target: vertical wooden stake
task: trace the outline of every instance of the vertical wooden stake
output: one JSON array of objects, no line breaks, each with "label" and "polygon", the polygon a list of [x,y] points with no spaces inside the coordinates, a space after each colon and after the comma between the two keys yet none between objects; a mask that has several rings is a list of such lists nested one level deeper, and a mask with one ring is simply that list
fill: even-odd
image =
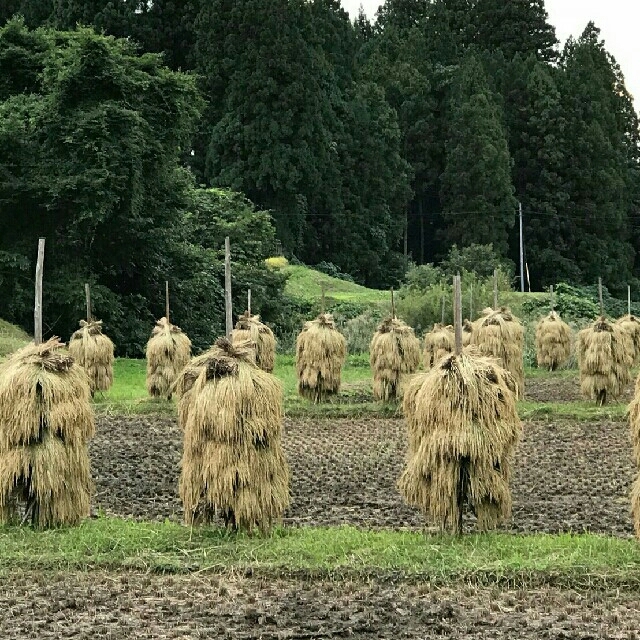
[{"label": "vertical wooden stake", "polygon": [[498,310],[498,271],[496,268],[494,271],[494,278],[493,276],[494,284],[494,302],[493,304],[494,310]]},{"label": "vertical wooden stake", "polygon": [[321,313],[324,314],[325,312],[326,307],[325,294],[325,284],[321,282]]},{"label": "vertical wooden stake", "polygon": [[462,352],[462,304],[461,281],[460,275],[454,276],[454,298],[453,302],[454,312],[455,351],[456,355],[459,356]]},{"label": "vertical wooden stake", "polygon": [[441,298],[441,324],[444,325],[445,321],[445,298],[444,293]]},{"label": "vertical wooden stake", "polygon": [[469,316],[469,321],[473,321],[474,306],[473,291],[473,283],[470,284],[469,303],[469,309],[470,307]]},{"label": "vertical wooden stake", "polygon": [[552,285],[550,285],[550,303],[551,311],[554,311],[554,296],[553,298],[554,290],[554,286]]},{"label": "vertical wooden stake", "polygon": [[87,283],[85,283],[85,288],[86,310],[86,316],[87,322],[91,322],[92,318],[91,298],[90,289],[90,285]]},{"label": "vertical wooden stake", "polygon": [[628,285],[628,315],[631,316],[631,287],[632,286]]},{"label": "vertical wooden stake", "polygon": [[226,335],[227,339],[231,339],[233,327],[232,304],[231,275],[231,260],[230,239],[227,235],[225,239],[225,313]]},{"label": "vertical wooden stake", "polygon": [[169,286],[169,282],[165,280],[165,316],[168,323],[170,322],[170,307]]},{"label": "vertical wooden stake", "polygon": [[251,295],[252,297],[251,289],[248,289],[247,294],[247,312],[250,317],[251,315]]},{"label": "vertical wooden stake", "polygon": [[39,238],[35,282],[35,294],[34,317],[34,341],[36,345],[42,344],[43,334],[42,294],[43,282],[43,269],[45,242],[45,238]]},{"label": "vertical wooden stake", "polygon": [[598,294],[599,298],[600,314],[602,318],[604,315],[603,292],[602,287],[602,279],[603,278],[599,277],[598,282]]},{"label": "vertical wooden stake", "polygon": [[394,290],[392,286],[391,288],[391,309],[392,319],[396,319],[395,301],[394,294]]}]

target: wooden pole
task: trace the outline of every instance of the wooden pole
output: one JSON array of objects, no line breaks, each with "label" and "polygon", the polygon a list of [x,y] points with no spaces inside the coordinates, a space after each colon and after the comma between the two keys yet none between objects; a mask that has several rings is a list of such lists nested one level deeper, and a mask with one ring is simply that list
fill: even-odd
[{"label": "wooden pole", "polygon": [[227,235],[225,239],[225,314],[226,336],[230,340],[233,328],[232,303],[231,276],[231,258],[230,239]]},{"label": "wooden pole", "polygon": [[170,322],[170,305],[169,286],[169,282],[165,280],[165,315],[167,322]]},{"label": "wooden pole", "polygon": [[444,326],[445,320],[445,298],[444,293],[441,298],[441,324],[443,324]]},{"label": "wooden pole", "polygon": [[554,311],[554,300],[553,296],[554,292],[554,286],[552,285],[550,285],[550,303],[551,311]]},{"label": "wooden pole", "polygon": [[628,285],[628,315],[631,316],[631,287],[632,286]]},{"label": "wooden pole", "polygon": [[42,344],[43,334],[42,294],[43,284],[43,269],[45,242],[45,238],[39,238],[36,269],[34,318],[34,341],[36,345]]},{"label": "wooden pole", "polygon": [[602,287],[602,279],[603,278],[599,277],[598,282],[598,293],[599,299],[600,313],[601,317],[604,316],[603,292]]},{"label": "wooden pole", "polygon": [[251,289],[248,289],[247,294],[247,312],[250,317],[251,314]]},{"label": "wooden pole", "polygon": [[87,283],[85,283],[85,288],[86,310],[86,316],[87,322],[91,322],[92,318],[91,298],[90,289],[90,285]]},{"label": "wooden pole", "polygon": [[392,286],[391,288],[391,303],[392,319],[396,319],[395,301],[394,294],[394,290]]},{"label": "wooden pole", "polygon": [[455,352],[458,357],[462,352],[462,304],[461,281],[460,275],[454,276],[454,321],[455,343]]},{"label": "wooden pole", "polygon": [[494,310],[498,310],[498,270],[494,269],[494,305],[493,303]]},{"label": "wooden pole", "polygon": [[469,299],[469,309],[470,307],[469,320],[473,321],[474,304],[473,295],[473,284],[472,282],[470,286]]},{"label": "wooden pole", "polygon": [[324,314],[325,312],[326,305],[325,294],[325,286],[324,282],[322,283],[321,284],[321,313]]}]

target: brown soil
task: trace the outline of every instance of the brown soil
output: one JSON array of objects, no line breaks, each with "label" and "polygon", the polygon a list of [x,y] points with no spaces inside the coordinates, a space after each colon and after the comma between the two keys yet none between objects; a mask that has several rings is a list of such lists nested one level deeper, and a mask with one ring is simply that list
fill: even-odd
[{"label": "brown soil", "polygon": [[32,639],[156,638],[189,640],[201,638],[280,639],[291,638],[507,638],[525,640],[606,638],[635,639],[640,628],[640,612],[635,594],[594,592],[585,595],[552,589],[536,591],[508,591],[486,588],[459,587],[455,590],[374,581],[363,585],[344,581],[314,582],[209,576],[159,576],[130,573],[95,573],[85,574],[28,574],[9,577],[0,584],[0,637],[7,640]]},{"label": "brown soil", "polygon": [[[514,508],[510,529],[520,532],[589,531],[626,536],[633,533],[628,494],[634,473],[627,425],[623,422],[535,422],[525,424],[524,436],[515,461],[512,484]],[[284,523],[294,525],[325,525],[348,524],[367,527],[420,528],[424,525],[422,514],[404,504],[395,487],[405,460],[404,421],[399,419],[317,420],[286,421],[283,443],[292,471],[292,501]],[[96,488],[95,506],[108,514],[149,519],[182,518],[181,506],[177,493],[182,434],[173,419],[153,417],[112,417],[99,419],[91,451]]]},{"label": "brown soil", "polygon": [[[525,382],[525,399],[538,402],[567,402],[584,401],[588,400],[582,396],[580,388],[580,379],[578,371],[571,375],[566,375],[563,371],[555,374],[550,374],[542,378],[527,378]],[[633,384],[628,384],[622,395],[615,401],[628,403],[633,398]]]}]

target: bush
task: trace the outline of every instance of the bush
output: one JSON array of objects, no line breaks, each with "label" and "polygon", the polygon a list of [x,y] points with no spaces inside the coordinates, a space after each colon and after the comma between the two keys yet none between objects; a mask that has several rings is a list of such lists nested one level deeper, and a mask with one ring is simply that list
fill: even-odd
[{"label": "bush", "polygon": [[382,314],[371,309],[345,322],[341,329],[347,340],[349,354],[360,354],[368,352],[371,340],[382,318]]},{"label": "bush", "polygon": [[350,282],[355,282],[352,276],[348,274],[341,271],[340,268],[331,262],[322,261],[313,267],[313,269],[330,276],[339,279]]}]

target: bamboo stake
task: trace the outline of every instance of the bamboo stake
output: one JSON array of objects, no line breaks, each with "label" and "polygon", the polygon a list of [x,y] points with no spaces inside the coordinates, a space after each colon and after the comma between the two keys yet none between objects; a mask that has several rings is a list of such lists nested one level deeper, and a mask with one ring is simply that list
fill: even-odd
[{"label": "bamboo stake", "polygon": [[42,344],[43,334],[42,294],[43,284],[43,269],[45,242],[45,238],[39,238],[35,282],[34,326],[34,341],[36,345]]},{"label": "bamboo stake", "polygon": [[394,294],[394,290],[392,286],[391,288],[391,303],[392,319],[396,319],[395,301]]},{"label": "bamboo stake", "polygon": [[628,285],[628,315],[631,316],[631,287],[632,286]]},{"label": "bamboo stake", "polygon": [[493,276],[494,284],[494,304],[493,306],[495,311],[498,309],[498,270],[494,268],[494,278]]},{"label": "bamboo stake", "polygon": [[326,305],[325,294],[325,286],[324,282],[322,283],[321,284],[321,313],[324,314],[325,312]]},{"label": "bamboo stake", "polygon": [[550,303],[551,311],[554,311],[554,286],[552,285],[550,285]]},{"label": "bamboo stake", "polygon": [[232,305],[231,276],[231,258],[230,239],[227,235],[225,239],[225,314],[226,336],[230,340],[233,328]]},{"label": "bamboo stake", "polygon": [[168,323],[170,323],[170,305],[169,286],[169,282],[165,280],[165,316]]},{"label": "bamboo stake", "polygon": [[87,322],[91,322],[92,318],[91,296],[90,289],[90,285],[87,283],[85,283],[85,288],[86,310],[86,314]]},{"label": "bamboo stake", "polygon": [[603,291],[602,286],[602,279],[603,278],[599,277],[598,282],[598,294],[599,298],[600,314],[601,317],[604,317]]},{"label": "bamboo stake", "polygon": [[458,357],[462,352],[462,304],[461,281],[460,274],[454,277],[454,321],[455,343],[455,352]]},{"label": "bamboo stake", "polygon": [[473,293],[473,283],[470,284],[469,301],[469,310],[470,308],[469,317],[469,321],[473,321],[474,304]]},{"label": "bamboo stake", "polygon": [[247,294],[247,312],[250,317],[251,315],[251,300],[252,294],[251,289],[248,289]]},{"label": "bamboo stake", "polygon": [[441,298],[441,324],[444,325],[445,321],[445,298],[444,293]]}]

